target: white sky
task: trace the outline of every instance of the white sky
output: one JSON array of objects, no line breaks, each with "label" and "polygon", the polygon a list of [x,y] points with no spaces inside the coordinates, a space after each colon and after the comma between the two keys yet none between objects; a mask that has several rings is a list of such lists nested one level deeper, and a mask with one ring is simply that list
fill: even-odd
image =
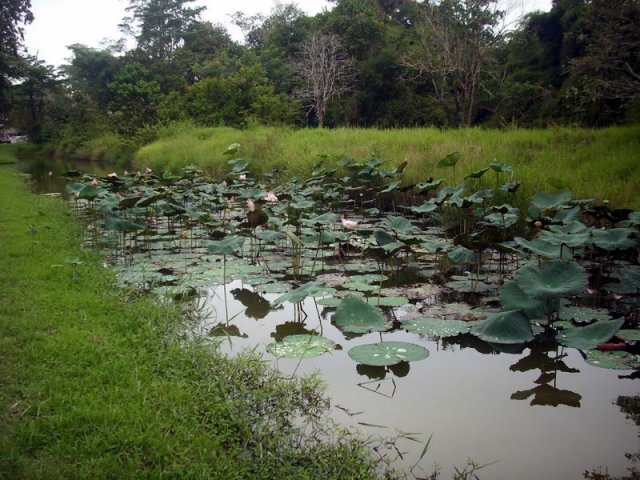
[{"label": "white sky", "polygon": [[[51,65],[58,66],[65,63],[70,54],[66,46],[78,43],[99,49],[104,39],[116,40],[121,37],[118,27],[126,13],[125,9],[130,3],[126,0],[31,0],[31,10],[35,17],[34,21],[25,28],[25,45],[29,53]],[[276,0],[234,0],[230,1],[210,0],[199,0],[196,4],[207,7],[202,15],[202,19],[217,23],[221,23],[225,25],[235,40],[242,41],[242,35],[230,22],[230,15],[238,10],[250,16],[259,12],[266,14],[270,12]],[[314,15],[333,5],[325,0],[295,0],[287,3],[296,3],[300,9],[310,15]],[[550,10],[551,0],[502,0],[518,8],[528,11],[537,9],[545,11]]]}]

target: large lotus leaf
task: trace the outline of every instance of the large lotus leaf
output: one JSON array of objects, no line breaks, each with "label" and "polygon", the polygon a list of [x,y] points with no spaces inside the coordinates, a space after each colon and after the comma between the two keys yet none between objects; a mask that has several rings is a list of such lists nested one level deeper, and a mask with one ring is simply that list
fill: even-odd
[{"label": "large lotus leaf", "polygon": [[378,306],[393,307],[400,307],[409,304],[409,300],[405,297],[397,296],[384,296],[382,297],[367,297],[366,299],[368,303]]},{"label": "large lotus leaf", "polygon": [[321,293],[327,289],[323,281],[318,280],[314,281],[308,282],[292,290],[275,299],[272,303],[273,306],[277,306],[287,301],[291,303],[297,303],[302,301],[308,296],[312,296]]},{"label": "large lotus leaf", "polygon": [[408,331],[439,337],[452,337],[470,331],[471,325],[467,322],[459,320],[447,320],[423,317],[406,320],[402,322],[402,328]]},{"label": "large lotus leaf", "polygon": [[396,232],[403,233],[407,234],[413,232],[414,228],[410,221],[403,217],[395,216],[387,216],[383,221],[383,222],[387,228]]},{"label": "large lotus leaf", "polygon": [[514,280],[509,280],[505,282],[500,291],[500,303],[504,310],[521,310],[531,319],[545,318],[546,308],[545,303],[527,294],[520,288]]},{"label": "large lotus leaf", "polygon": [[609,321],[611,318],[606,309],[593,309],[586,307],[573,307],[561,305],[558,316],[563,320],[572,320],[577,323],[590,323],[595,320],[600,321]]},{"label": "large lotus leaf", "polygon": [[571,192],[567,190],[559,190],[561,191],[549,192],[539,192],[533,195],[530,199],[530,203],[541,210],[555,208],[567,204],[572,198]]},{"label": "large lotus leaf", "polygon": [[617,332],[616,336],[622,339],[627,342],[640,342],[640,329],[624,329]]},{"label": "large lotus leaf", "polygon": [[213,240],[209,242],[208,249],[211,253],[216,254],[229,255],[241,249],[244,244],[245,238],[238,236],[229,236],[219,240],[215,241]]},{"label": "large lotus leaf", "polygon": [[633,289],[632,291],[640,288],[640,267],[636,266],[631,266],[623,268],[616,271],[615,274],[620,280],[623,284],[627,285]]},{"label": "large lotus leaf", "polygon": [[514,243],[522,248],[526,251],[530,252],[536,255],[550,259],[559,259],[562,254],[562,259],[567,260],[571,260],[573,256],[569,248],[565,247],[564,248],[560,245],[555,245],[539,239],[527,240],[520,237],[514,237]]},{"label": "large lotus leaf", "polygon": [[471,329],[472,334],[487,342],[503,344],[511,344],[524,343],[530,341],[534,338],[530,321],[522,312],[513,310],[489,315],[486,319],[473,325]]},{"label": "large lotus leaf", "polygon": [[104,190],[98,186],[92,185],[85,185],[84,188],[79,191],[78,198],[86,200],[91,201],[98,197]]},{"label": "large lotus leaf", "polygon": [[492,208],[492,212],[484,216],[483,224],[489,225],[500,228],[508,228],[518,222],[518,209],[506,204]]},{"label": "large lotus leaf", "polygon": [[409,207],[409,211],[410,210],[415,213],[425,214],[426,213],[430,213],[434,211],[438,208],[438,205],[430,201],[426,201],[428,202],[425,202],[421,205],[417,207]]},{"label": "large lotus leaf", "polygon": [[558,231],[554,232],[542,230],[539,235],[539,240],[555,245],[564,245],[571,248],[576,248],[584,246],[591,241],[591,231],[573,232],[566,232]]},{"label": "large lotus leaf", "polygon": [[333,341],[318,335],[304,334],[298,334],[296,335],[290,335],[283,338],[282,342],[275,342],[267,345],[266,350],[270,353],[277,357],[298,358],[309,358],[318,356],[334,349],[335,345]]},{"label": "large lotus leaf", "polygon": [[488,167],[498,173],[513,173],[513,169],[510,165],[503,162],[498,162],[494,161],[489,164]]},{"label": "large lotus leaf", "polygon": [[614,336],[624,323],[624,318],[603,322],[597,322],[584,327],[579,327],[557,333],[557,341],[564,346],[584,350],[588,350],[595,349],[598,345],[606,342]]},{"label": "large lotus leaf", "polygon": [[432,253],[440,251],[447,251],[452,248],[452,244],[448,241],[437,239],[429,240],[420,243],[420,247],[427,251],[427,252]]},{"label": "large lotus leaf", "polygon": [[441,179],[433,180],[432,178],[428,180],[428,181],[420,183],[416,186],[418,193],[424,193],[424,192],[437,189],[442,183],[445,179]]},{"label": "large lotus leaf", "polygon": [[84,183],[70,183],[65,186],[65,189],[68,193],[73,194],[77,194],[86,187]]},{"label": "large lotus leaf", "polygon": [[640,369],[640,357],[624,351],[608,351],[590,350],[586,352],[586,362],[593,366],[601,368],[620,370],[625,370]]},{"label": "large lotus leaf", "polygon": [[583,293],[587,285],[588,279],[587,273],[581,266],[574,262],[566,262],[559,260],[553,260],[545,263],[540,269],[535,263],[530,263],[519,269],[516,273],[515,280],[522,291],[540,300],[546,300],[567,295],[574,295]]},{"label": "large lotus leaf", "polygon": [[473,264],[477,262],[479,258],[479,254],[474,251],[469,249],[462,246],[459,246],[446,254],[452,262],[458,264]]},{"label": "large lotus leaf", "polygon": [[368,303],[363,299],[353,296],[347,296],[337,307],[332,319],[336,326],[345,332],[356,333],[363,333],[373,331],[382,331],[387,330],[389,326],[388,321],[383,311],[378,307]]},{"label": "large lotus leaf", "polygon": [[640,244],[638,232],[634,229],[630,228],[613,228],[615,229],[599,230],[593,230],[593,243],[598,247],[608,251],[620,250],[624,250],[638,246]]},{"label": "large lotus leaf", "polygon": [[485,167],[471,173],[464,177],[465,179],[472,178],[477,179],[482,177],[489,169],[489,167]]},{"label": "large lotus leaf", "polygon": [[304,223],[318,227],[324,225],[335,223],[339,216],[331,212],[327,212],[323,214],[316,216],[312,218],[303,220]]},{"label": "large lotus leaf", "polygon": [[139,230],[143,230],[146,226],[142,223],[139,223],[126,218],[122,218],[110,215],[105,218],[105,228],[108,230],[112,230],[120,232],[131,232]]},{"label": "large lotus leaf", "polygon": [[453,152],[438,162],[438,167],[448,167],[455,166],[459,160],[461,156],[461,152]]},{"label": "large lotus leaf", "polygon": [[388,366],[397,364],[401,362],[406,362],[417,361],[425,359],[429,356],[429,351],[422,346],[405,342],[391,341],[382,343],[362,345],[351,348],[348,353],[351,358],[360,364],[375,366]]}]

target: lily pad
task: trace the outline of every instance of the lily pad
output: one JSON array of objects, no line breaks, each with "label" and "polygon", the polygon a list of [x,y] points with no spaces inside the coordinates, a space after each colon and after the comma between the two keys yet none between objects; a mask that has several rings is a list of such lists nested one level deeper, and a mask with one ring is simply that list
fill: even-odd
[{"label": "lily pad", "polygon": [[392,341],[380,343],[363,345],[353,347],[348,353],[352,359],[360,364],[375,366],[388,366],[397,364],[401,362],[406,362],[417,361],[425,359],[429,356],[429,351],[422,346],[406,342]]},{"label": "lily pad", "polygon": [[572,320],[577,323],[590,323],[595,320],[598,321],[607,321],[611,319],[611,317],[606,309],[593,309],[586,307],[569,307],[560,305],[559,314],[559,318],[565,320]]},{"label": "lily pad", "polygon": [[518,285],[515,281],[509,280],[505,282],[500,291],[500,303],[505,310],[521,310],[531,319],[544,318],[545,314],[545,303],[525,293]]},{"label": "lily pad", "polygon": [[244,244],[245,238],[237,236],[230,236],[216,241],[210,241],[208,248],[210,252],[215,254],[230,255],[237,251],[241,249]]},{"label": "lily pad", "polygon": [[616,332],[616,336],[628,342],[640,342],[640,329],[623,329]]},{"label": "lily pad", "polygon": [[618,370],[628,370],[640,368],[640,357],[624,351],[608,351],[590,350],[586,352],[586,362],[595,367]]},{"label": "lily pad", "polygon": [[363,333],[373,331],[385,331],[389,326],[388,321],[382,310],[360,298],[352,296],[347,296],[338,306],[333,316],[333,321],[337,327],[346,332],[355,333]]},{"label": "lily pad", "polygon": [[467,333],[471,329],[471,325],[467,322],[458,320],[446,320],[434,318],[416,318],[405,321],[402,322],[402,328],[408,331],[424,334],[437,337],[453,337],[463,333]]},{"label": "lily pad", "polygon": [[275,342],[267,345],[265,350],[277,357],[296,358],[309,358],[321,355],[336,348],[334,342],[324,337],[317,335],[300,334],[287,336],[283,338],[282,342]]},{"label": "lily pad", "polygon": [[308,296],[312,296],[321,293],[327,289],[323,281],[313,281],[312,282],[308,282],[280,296],[272,302],[272,306],[277,306],[287,301],[291,303],[297,303],[303,301]]},{"label": "lily pad", "polygon": [[473,325],[471,329],[472,334],[487,342],[503,344],[511,344],[524,343],[533,340],[533,336],[531,324],[526,315],[519,311],[512,310],[489,315],[486,319]]},{"label": "lily pad", "polygon": [[614,320],[605,322],[597,322],[584,327],[578,327],[565,331],[560,332],[557,336],[557,341],[564,346],[584,350],[589,350],[594,349],[600,344],[606,342],[615,335],[624,323],[624,318]]},{"label": "lily pad", "polygon": [[559,260],[553,260],[545,263],[540,269],[535,263],[530,263],[519,269],[516,274],[516,282],[522,291],[540,300],[546,300],[557,297],[568,295],[574,295],[583,293],[586,288],[588,280],[588,276],[585,270],[581,266],[574,262],[566,262]]}]

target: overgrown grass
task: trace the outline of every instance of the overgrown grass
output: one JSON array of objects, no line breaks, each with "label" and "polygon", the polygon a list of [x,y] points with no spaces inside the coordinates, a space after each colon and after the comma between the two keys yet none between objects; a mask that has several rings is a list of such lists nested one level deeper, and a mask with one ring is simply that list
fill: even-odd
[{"label": "overgrown grass", "polygon": [[[287,128],[257,127],[242,131],[226,128],[195,128],[180,131],[140,149],[133,158],[138,167],[150,166],[157,170],[169,169],[174,171],[188,164],[198,165],[217,177],[228,170],[223,152],[230,143],[241,143],[243,156],[251,162],[251,169],[258,174],[278,167],[288,176],[307,176],[322,154],[328,156],[327,165],[345,155],[364,162],[373,156],[388,161],[389,166],[408,161],[404,177],[405,184],[419,183],[431,177],[446,178],[449,185],[460,183],[466,175],[495,160],[513,165],[514,179],[524,181],[520,196],[527,197],[536,192],[569,188],[576,198],[595,198],[600,201],[607,199],[615,206],[640,209],[640,125],[595,130],[574,128],[524,129],[501,130],[465,129],[444,131],[433,128],[382,130],[342,128],[333,130],[296,130]],[[463,154],[455,169],[437,169],[437,161],[456,150]],[[487,174],[487,182],[494,182]]]},{"label": "overgrown grass", "polygon": [[232,361],[221,356],[210,346],[180,339],[179,313],[175,308],[159,305],[150,299],[115,290],[113,276],[104,270],[100,256],[78,248],[78,223],[61,200],[31,195],[13,168],[3,165],[0,169],[0,245],[0,475],[0,479],[39,478],[213,478],[236,479],[259,478],[373,478],[377,467],[360,441],[335,428],[327,419],[327,403],[317,379],[284,380],[251,354]]}]

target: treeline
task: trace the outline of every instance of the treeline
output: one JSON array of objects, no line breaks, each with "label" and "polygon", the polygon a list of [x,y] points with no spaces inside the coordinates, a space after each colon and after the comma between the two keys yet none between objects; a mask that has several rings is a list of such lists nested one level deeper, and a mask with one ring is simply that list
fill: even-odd
[{"label": "treeline", "polygon": [[292,4],[277,4],[269,15],[247,16],[238,11],[232,22],[243,31],[245,42],[234,42],[225,28],[202,20],[203,7],[195,7],[192,0],[129,0],[128,17],[123,19],[121,31],[135,40],[135,48],[125,49],[122,40],[99,50],[78,44],[70,46],[70,63],[57,71],[33,57],[2,55],[3,123],[18,126],[40,141],[79,144],[88,139],[111,135],[140,143],[155,138],[158,127],[185,120],[201,126],[230,126],[242,128],[252,124],[307,126],[442,126],[542,126],[553,124],[600,126],[640,121],[640,2],[636,0],[554,0],[551,11],[529,13],[520,24],[506,25],[507,15],[494,0],[333,0],[331,9],[310,17]]}]

